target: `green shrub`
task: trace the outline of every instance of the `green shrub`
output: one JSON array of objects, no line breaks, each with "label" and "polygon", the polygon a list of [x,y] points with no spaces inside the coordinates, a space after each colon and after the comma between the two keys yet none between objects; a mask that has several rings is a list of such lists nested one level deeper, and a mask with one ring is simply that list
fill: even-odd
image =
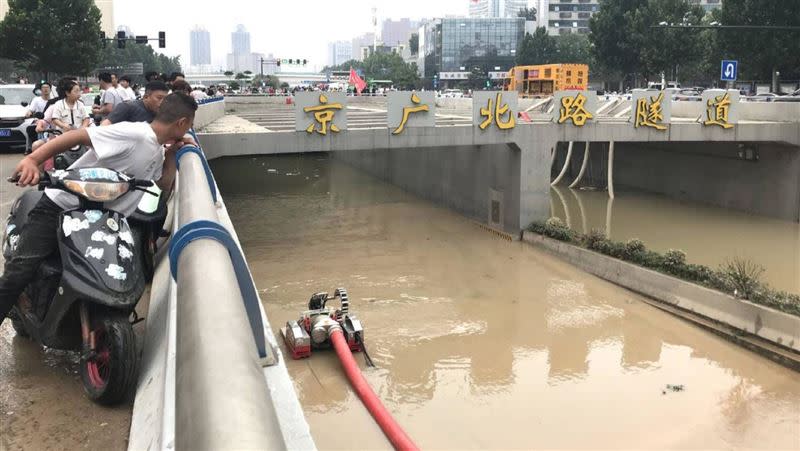
[{"label": "green shrub", "polygon": [[643,242],[640,239],[635,238],[628,240],[625,244],[624,259],[628,261],[635,262],[639,262],[646,251],[646,248]]},{"label": "green shrub", "polygon": [[662,268],[667,272],[674,275],[678,275],[682,273],[686,264],[686,254],[680,250],[670,249],[665,253]]},{"label": "green shrub", "polygon": [[543,233],[548,237],[562,241],[570,242],[575,238],[576,234],[564,224],[562,220],[556,217],[552,217],[545,222]]},{"label": "green shrub", "polygon": [[606,237],[604,231],[597,229],[592,229],[589,233],[583,236],[583,243],[586,248],[593,250],[599,250],[599,246],[603,243],[609,242]]},{"label": "green shrub", "polygon": [[529,231],[539,234],[544,234],[545,225],[543,223],[537,222],[533,222],[529,227]]},{"label": "green shrub", "polygon": [[749,260],[736,257],[723,264],[721,270],[723,275],[734,289],[734,294],[745,299],[752,299],[761,286],[760,278],[763,273],[764,268]]}]

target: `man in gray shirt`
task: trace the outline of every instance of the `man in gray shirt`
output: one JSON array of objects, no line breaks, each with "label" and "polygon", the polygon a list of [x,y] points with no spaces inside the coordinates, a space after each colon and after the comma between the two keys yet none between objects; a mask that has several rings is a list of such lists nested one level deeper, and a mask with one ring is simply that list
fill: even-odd
[{"label": "man in gray shirt", "polygon": [[115,124],[121,122],[152,122],[156,115],[164,98],[169,94],[168,89],[165,83],[160,81],[154,81],[148,83],[145,88],[145,93],[141,100],[137,100],[120,104],[115,107],[111,113],[102,121],[101,125],[106,125]]},{"label": "man in gray shirt", "polygon": [[99,74],[98,78],[101,90],[103,90],[100,101],[100,105],[93,105],[93,114],[97,117],[107,117],[117,105],[123,103],[123,100],[116,89],[112,86],[112,77],[110,73],[105,72]]}]

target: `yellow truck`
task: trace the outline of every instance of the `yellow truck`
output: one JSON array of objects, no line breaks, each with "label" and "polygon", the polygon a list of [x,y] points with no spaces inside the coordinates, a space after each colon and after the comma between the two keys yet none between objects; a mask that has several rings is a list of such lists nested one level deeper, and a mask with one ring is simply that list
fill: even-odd
[{"label": "yellow truck", "polygon": [[586,90],[588,85],[588,77],[589,67],[585,64],[547,64],[543,65],[517,66],[510,69],[504,81],[504,90],[517,92],[521,98],[527,98],[551,96],[555,91],[568,90]]}]

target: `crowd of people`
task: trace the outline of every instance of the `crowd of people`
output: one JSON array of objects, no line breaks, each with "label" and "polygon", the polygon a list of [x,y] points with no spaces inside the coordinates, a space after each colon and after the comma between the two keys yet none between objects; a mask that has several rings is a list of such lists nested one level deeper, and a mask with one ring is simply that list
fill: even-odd
[{"label": "crowd of people", "polygon": [[[57,155],[76,147],[86,147],[86,152],[71,165],[70,169],[99,167],[118,171],[136,179],[153,180],[167,195],[175,180],[176,169],[175,152],[185,144],[196,144],[189,133],[198,105],[181,73],[165,81],[160,76],[149,78],[140,99],[127,77],[118,77],[109,73],[102,73],[97,76],[102,91],[92,106],[94,121],[90,119],[80,98],[84,91],[75,78],[63,78],[56,83],[55,94],[49,81],[41,83],[29,108],[29,115],[38,118],[35,128],[42,134],[11,175],[20,186],[37,186],[40,172]],[[6,317],[24,289],[33,279],[40,264],[58,249],[59,218],[62,212],[76,208],[78,198],[63,191],[46,188],[45,193],[30,213],[28,223],[20,237],[14,254],[6,260],[0,283],[0,325]],[[141,194],[136,193],[110,203],[109,208],[126,216],[130,215],[138,204]],[[61,136],[47,137],[47,131],[59,130]]]}]

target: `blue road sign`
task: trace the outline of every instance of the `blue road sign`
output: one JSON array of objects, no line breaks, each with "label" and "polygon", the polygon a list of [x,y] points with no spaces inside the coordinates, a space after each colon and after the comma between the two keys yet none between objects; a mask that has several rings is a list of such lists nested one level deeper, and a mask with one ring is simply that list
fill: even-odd
[{"label": "blue road sign", "polygon": [[722,60],[721,65],[721,81],[735,81],[738,76],[738,61],[734,60]]}]

